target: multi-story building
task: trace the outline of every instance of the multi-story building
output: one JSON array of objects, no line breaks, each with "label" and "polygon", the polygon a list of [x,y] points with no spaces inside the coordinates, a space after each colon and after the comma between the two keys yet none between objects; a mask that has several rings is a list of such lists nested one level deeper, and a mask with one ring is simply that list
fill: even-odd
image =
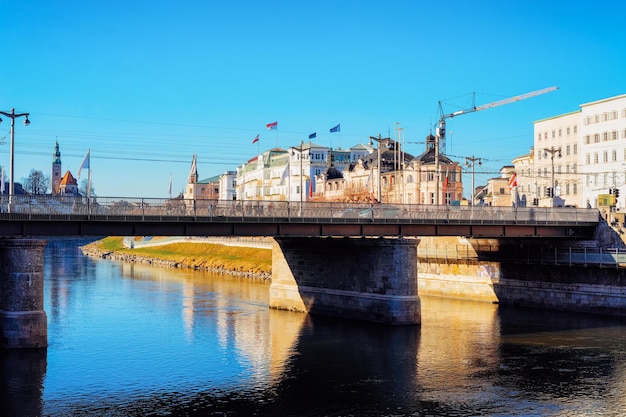
[{"label": "multi-story building", "polygon": [[536,175],[534,161],[534,147],[531,148],[529,153],[516,158],[512,161],[515,171],[514,170],[516,176],[515,183],[516,185],[512,191],[516,196],[514,197],[519,207],[526,207],[539,202],[537,190],[538,187],[536,179]]},{"label": "multi-story building", "polygon": [[[622,192],[626,191],[626,94],[591,102],[581,105],[581,126],[580,130],[581,144],[581,169],[583,186],[582,199],[583,204],[598,207],[598,195],[613,193],[616,188]],[[617,198],[616,207],[625,208],[623,193],[621,198]]]},{"label": "multi-story building", "polygon": [[527,167],[523,172],[517,171],[518,184],[524,184],[525,189],[524,193],[531,202],[537,197],[540,206],[570,205],[581,206],[583,202],[580,184],[580,163],[580,133],[581,111],[576,111],[570,113],[541,120],[534,122],[534,138],[533,157],[534,169],[530,168],[530,175]]}]

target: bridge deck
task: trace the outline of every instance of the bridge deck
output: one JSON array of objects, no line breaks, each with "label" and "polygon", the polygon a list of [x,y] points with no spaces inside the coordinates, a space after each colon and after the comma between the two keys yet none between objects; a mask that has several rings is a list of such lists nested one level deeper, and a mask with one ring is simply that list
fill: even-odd
[{"label": "bridge deck", "polygon": [[25,196],[14,196],[11,203],[4,201],[0,215],[0,236],[95,236],[116,235],[133,236],[150,235],[173,236],[360,236],[365,237],[388,236],[457,236],[480,237],[556,237],[589,238],[598,223],[598,211],[591,209],[563,208],[535,208],[399,205],[297,202],[188,200],[112,198],[96,197],[89,199],[77,197]]}]

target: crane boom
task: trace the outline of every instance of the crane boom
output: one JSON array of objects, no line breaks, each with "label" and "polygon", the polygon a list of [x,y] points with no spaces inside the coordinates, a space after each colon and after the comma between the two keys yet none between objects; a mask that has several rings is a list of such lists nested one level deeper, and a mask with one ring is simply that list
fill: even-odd
[{"label": "crane boom", "polygon": [[445,130],[446,124],[445,120],[451,118],[461,115],[488,109],[534,97],[540,95],[557,90],[557,86],[550,87],[530,92],[505,99],[493,102],[478,106],[473,105],[473,106],[467,109],[459,110],[452,113],[446,114],[443,113],[441,102],[439,102],[439,107],[441,115],[437,130],[437,134],[439,145],[445,148]]},{"label": "crane boom", "polygon": [[[487,109],[523,100],[557,90],[557,86],[550,87],[530,92],[505,99],[478,106],[474,104],[470,108],[447,114],[444,113],[440,100],[439,105],[439,109],[441,116],[436,130],[435,141],[435,162],[436,180],[439,185],[439,165],[440,147],[445,148],[446,119],[452,118],[457,116]],[[439,199],[439,186],[435,188],[436,193],[435,200],[437,205],[440,204]]]}]

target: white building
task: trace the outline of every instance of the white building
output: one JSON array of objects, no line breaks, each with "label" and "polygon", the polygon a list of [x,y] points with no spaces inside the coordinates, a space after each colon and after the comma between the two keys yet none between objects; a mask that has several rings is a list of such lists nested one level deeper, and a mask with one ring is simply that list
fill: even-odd
[{"label": "white building", "polygon": [[625,208],[624,195],[626,179],[626,94],[591,102],[581,105],[581,126],[580,130],[581,142],[581,154],[582,158],[581,167],[583,186],[582,203],[598,207],[598,194],[608,194],[616,188],[620,189],[620,196],[617,200],[617,208]]},{"label": "white building", "polygon": [[570,205],[581,207],[583,202],[580,182],[581,178],[580,173],[580,136],[581,112],[578,111],[537,121],[534,124],[534,139],[533,156],[534,170],[531,166],[529,174],[528,166],[523,172],[517,171],[518,184],[523,184],[525,194],[532,204],[534,197],[538,199],[539,206]]}]

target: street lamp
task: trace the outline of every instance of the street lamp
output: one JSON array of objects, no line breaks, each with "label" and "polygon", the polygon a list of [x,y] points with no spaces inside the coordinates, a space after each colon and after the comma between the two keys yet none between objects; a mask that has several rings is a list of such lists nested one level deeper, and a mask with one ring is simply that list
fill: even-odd
[{"label": "street lamp", "polygon": [[472,206],[474,206],[475,201],[474,197],[475,189],[474,181],[475,171],[475,162],[478,162],[479,165],[482,165],[482,161],[481,158],[474,157],[474,155],[471,156],[473,157],[465,157],[466,160],[465,165],[469,167],[471,163],[472,173],[472,181],[471,198]]},{"label": "street lamp", "polygon": [[[14,131],[15,119],[21,117],[25,117],[24,124],[26,126],[30,125],[30,122],[28,118],[29,113],[15,113],[15,109],[13,108],[10,113],[2,111],[0,113],[5,116],[11,118],[10,139],[10,174],[9,197],[9,208],[11,207],[12,199],[14,192]],[[0,124],[2,120],[0,117]]]},{"label": "street lamp", "polygon": [[562,155],[561,152],[561,148],[556,148],[553,146],[550,148],[544,148],[544,157],[546,157],[549,152],[551,156],[551,187],[550,197],[554,197],[555,190],[554,167],[554,155],[557,154],[560,159]]}]

